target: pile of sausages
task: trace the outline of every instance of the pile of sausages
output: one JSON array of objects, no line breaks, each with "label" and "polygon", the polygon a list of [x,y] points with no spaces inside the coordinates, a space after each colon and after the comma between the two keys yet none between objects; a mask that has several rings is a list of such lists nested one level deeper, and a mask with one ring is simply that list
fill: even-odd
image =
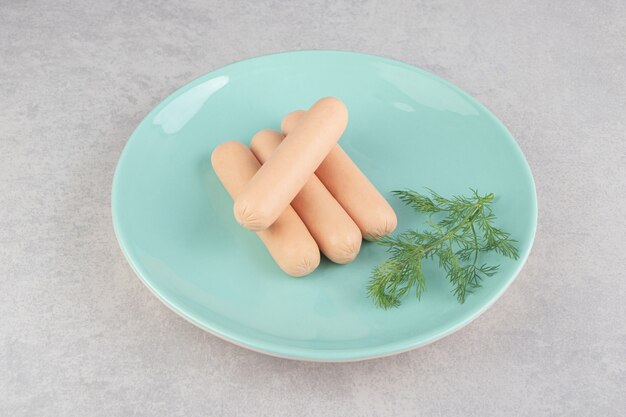
[{"label": "pile of sausages", "polygon": [[348,124],[348,110],[341,100],[331,97],[319,99],[308,111],[297,110],[287,115],[281,123],[282,133],[274,130],[262,130],[253,137],[250,148],[239,142],[231,141],[221,144],[213,151],[211,159],[214,170],[225,188],[234,200],[234,216],[243,227],[256,232],[280,268],[290,276],[304,276],[315,270],[320,263],[320,251],[333,262],[343,264],[353,261],[359,253],[362,239],[375,240],[392,232],[397,224],[397,218],[391,206],[337,143]]}]

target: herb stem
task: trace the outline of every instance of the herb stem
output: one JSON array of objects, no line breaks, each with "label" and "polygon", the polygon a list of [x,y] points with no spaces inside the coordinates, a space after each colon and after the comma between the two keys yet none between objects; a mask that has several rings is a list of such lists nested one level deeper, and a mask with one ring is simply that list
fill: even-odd
[{"label": "herb stem", "polygon": [[472,222],[471,227],[475,247],[474,251],[474,255],[473,264],[477,264],[476,263],[479,251],[475,248],[479,248],[477,236],[474,225]]},{"label": "herb stem", "polygon": [[[478,213],[478,209],[481,208],[484,203],[478,201],[472,208],[464,218],[453,228],[444,235],[437,240],[431,244],[427,245],[425,251],[430,251],[434,247],[440,246],[442,242],[450,239],[452,237],[469,221],[473,220],[473,217]],[[472,225],[473,228],[473,222]]]}]

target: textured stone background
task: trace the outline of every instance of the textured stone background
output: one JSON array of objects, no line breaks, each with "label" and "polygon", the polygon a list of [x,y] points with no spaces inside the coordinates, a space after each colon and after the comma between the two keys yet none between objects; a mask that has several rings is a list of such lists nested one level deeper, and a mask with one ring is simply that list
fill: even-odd
[{"label": "textured stone background", "polygon": [[[300,2],[174,1],[0,1],[0,415],[180,416],[191,415],[242,416],[418,416],[616,416],[625,414],[626,358],[626,214],[626,4],[623,0],[605,1],[351,1]],[[517,138],[534,172],[541,214],[535,247],[521,276],[491,310],[463,330],[432,345],[394,357],[353,364],[298,363],[249,352],[203,332],[168,310],[137,280],[119,250],[111,227],[110,186],[116,162],[131,131],[154,105],[184,83],[219,66],[253,56],[294,49],[340,49],[388,56],[430,70],[467,90],[494,111]]]}]

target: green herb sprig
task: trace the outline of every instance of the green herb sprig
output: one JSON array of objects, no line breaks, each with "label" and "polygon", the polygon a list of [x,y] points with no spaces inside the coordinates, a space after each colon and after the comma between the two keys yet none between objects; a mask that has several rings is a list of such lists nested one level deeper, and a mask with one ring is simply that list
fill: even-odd
[{"label": "green herb sprig", "polygon": [[426,196],[414,191],[394,191],[394,195],[418,212],[429,214],[427,223],[431,229],[426,231],[410,230],[395,236],[388,236],[378,241],[391,255],[389,259],[374,268],[368,287],[368,293],[376,305],[385,309],[399,306],[403,298],[413,289],[417,298],[421,297],[426,287],[426,279],[422,267],[422,261],[429,259],[436,259],[454,287],[453,292],[459,303],[464,303],[468,294],[480,287],[483,278],[492,276],[499,270],[499,265],[478,264],[480,253],[493,251],[508,258],[516,259],[520,256],[509,234],[493,226],[496,218],[490,206],[494,199],[494,194],[481,195],[474,189],[470,196],[455,196],[450,199],[445,198],[428,188],[430,196]]}]

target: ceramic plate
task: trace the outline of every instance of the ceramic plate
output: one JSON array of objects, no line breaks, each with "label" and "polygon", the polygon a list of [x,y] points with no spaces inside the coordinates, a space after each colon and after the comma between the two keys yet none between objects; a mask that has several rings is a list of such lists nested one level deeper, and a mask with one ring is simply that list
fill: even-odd
[{"label": "ceramic plate", "polygon": [[[456,331],[487,309],[515,279],[530,251],[536,228],[537,209],[535,188],[529,166],[514,139],[498,119],[472,97],[446,81],[407,64],[375,56],[335,51],[304,51],[265,56],[235,63],[202,76],[173,93],[148,114],[131,136],[121,156],[113,181],[112,206],[114,226],[121,248],[138,276],[167,306],[201,328],[241,346],[272,355],[305,360],[344,361],[384,356],[418,347]],[[426,264],[427,289],[421,300],[406,298],[400,308],[386,311],[376,308],[366,294],[366,285],[373,267],[387,258],[385,251],[375,244],[365,243],[355,263],[340,266],[324,260],[314,273],[298,280],[285,275],[275,264],[255,234],[240,227],[233,218],[232,202],[211,168],[210,155],[217,144],[234,139],[248,144],[255,132],[265,128],[279,129],[282,116],[295,109],[306,108],[323,96],[335,96],[346,102],[351,118],[340,144],[395,208],[399,219],[398,231],[423,224],[424,219],[393,198],[391,190],[431,188],[444,195],[465,194],[472,188],[498,196],[493,206],[498,218],[497,224],[519,241],[520,259],[515,261],[491,255],[483,260],[501,264],[500,272],[491,278],[462,305],[458,304],[444,275],[434,265]]]}]

